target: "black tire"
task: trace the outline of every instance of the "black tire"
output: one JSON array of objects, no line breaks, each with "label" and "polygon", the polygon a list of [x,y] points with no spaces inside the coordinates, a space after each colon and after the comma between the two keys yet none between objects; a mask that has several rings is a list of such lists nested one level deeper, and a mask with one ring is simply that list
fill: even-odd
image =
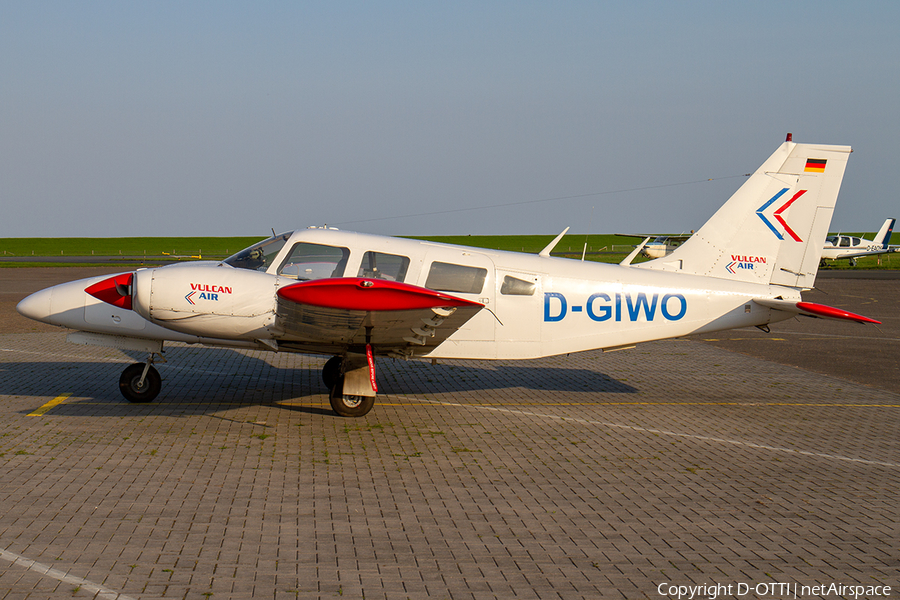
[{"label": "black tire", "polygon": [[133,403],[145,403],[150,402],[157,397],[161,389],[161,378],[157,370],[151,365],[148,370],[142,386],[137,387],[143,373],[145,367],[145,363],[135,363],[126,368],[121,375],[119,383],[121,393],[127,400]]},{"label": "black tire", "polygon": [[327,389],[331,390],[338,382],[341,376],[342,360],[342,356],[334,356],[328,360],[323,367],[321,373],[323,381]]},{"label": "black tire", "polygon": [[343,394],[343,381],[339,381],[336,385],[332,387],[329,396],[330,403],[333,409],[339,416],[356,418],[364,416],[370,412],[374,406],[375,400],[375,396],[352,396]]}]

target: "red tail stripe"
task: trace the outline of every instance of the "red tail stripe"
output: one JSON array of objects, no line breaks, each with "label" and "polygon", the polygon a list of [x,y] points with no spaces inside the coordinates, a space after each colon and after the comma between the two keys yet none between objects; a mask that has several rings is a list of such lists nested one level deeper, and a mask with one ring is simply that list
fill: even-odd
[{"label": "red tail stripe", "polygon": [[800,190],[786,203],[777,210],[775,211],[774,216],[781,224],[785,229],[785,230],[796,242],[802,242],[802,240],[788,225],[785,220],[781,217],[781,213],[791,206],[791,204],[808,190]]}]

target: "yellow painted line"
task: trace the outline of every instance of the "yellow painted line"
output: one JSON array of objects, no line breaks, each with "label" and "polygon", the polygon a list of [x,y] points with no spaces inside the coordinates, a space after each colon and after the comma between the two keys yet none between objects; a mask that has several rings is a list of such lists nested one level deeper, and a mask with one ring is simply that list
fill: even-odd
[{"label": "yellow painted line", "polygon": [[758,336],[760,337],[744,337],[722,338],[703,338],[702,341],[710,342],[731,341],[786,341],[786,338],[768,337]]},{"label": "yellow painted line", "polygon": [[34,411],[28,414],[27,416],[42,416],[51,409],[56,406],[62,403],[72,395],[72,393],[67,393],[60,395],[53,399]]},{"label": "yellow painted line", "polygon": [[[499,407],[510,406],[721,406],[754,407],[792,406],[801,407],[869,408],[900,408],[900,404],[859,404],[837,403],[807,403],[799,402],[795,403],[777,402],[561,402],[557,403],[523,402],[506,402],[504,403],[453,403],[459,406],[495,406]],[[314,403],[282,401],[274,404],[281,406],[291,407],[314,406],[330,406],[326,403]],[[377,406],[420,406],[422,402],[376,402]],[[437,401],[438,405],[444,402]]]}]

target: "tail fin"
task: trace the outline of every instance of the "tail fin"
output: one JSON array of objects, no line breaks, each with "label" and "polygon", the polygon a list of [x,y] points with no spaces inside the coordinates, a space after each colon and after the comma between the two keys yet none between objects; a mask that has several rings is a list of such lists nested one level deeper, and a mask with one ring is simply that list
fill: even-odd
[{"label": "tail fin", "polygon": [[895,219],[889,218],[884,223],[876,235],[874,239],[875,242],[881,244],[883,249],[887,249],[889,246],[890,239],[895,222]]},{"label": "tail fin", "polygon": [[634,266],[695,274],[739,281],[776,284],[799,288],[812,288],[851,147],[802,144],[786,141],[763,164],[695,234],[668,256]]}]

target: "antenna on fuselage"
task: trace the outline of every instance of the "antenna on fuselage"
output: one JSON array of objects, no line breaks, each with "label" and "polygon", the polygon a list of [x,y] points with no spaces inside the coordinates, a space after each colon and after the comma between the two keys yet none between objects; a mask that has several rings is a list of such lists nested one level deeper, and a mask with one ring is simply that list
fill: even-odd
[{"label": "antenna on fuselage", "polygon": [[539,256],[545,257],[549,257],[551,252],[568,231],[571,228],[567,227],[547,246],[539,253]]},{"label": "antenna on fuselage", "polygon": [[641,251],[646,245],[650,241],[651,237],[646,237],[641,244],[637,245],[628,256],[624,259],[619,264],[624,267],[630,267],[633,260]]}]

